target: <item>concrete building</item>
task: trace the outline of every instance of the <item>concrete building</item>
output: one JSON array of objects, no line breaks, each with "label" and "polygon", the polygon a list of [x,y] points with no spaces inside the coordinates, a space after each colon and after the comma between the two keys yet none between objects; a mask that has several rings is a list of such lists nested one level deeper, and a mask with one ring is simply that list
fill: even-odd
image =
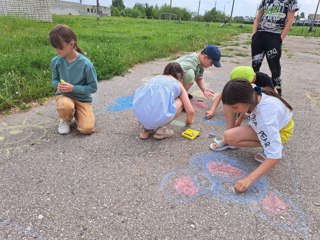
[{"label": "concrete building", "polygon": [[[51,6],[51,12],[52,14],[61,15],[82,15],[93,16],[97,16],[97,6],[95,5],[88,5],[72,2],[63,1],[59,0],[50,0]],[[111,9],[108,7],[103,6],[99,6],[100,16],[111,16]]]},{"label": "concrete building", "polygon": [[[315,14],[309,14],[308,16],[308,20],[309,20],[313,21]],[[316,20],[320,21],[320,14],[317,14],[315,20],[318,21]]]},{"label": "concrete building", "polygon": [[[52,22],[52,14],[61,15],[76,15],[97,16],[97,5],[86,5],[78,3],[56,0],[0,0],[0,16],[13,16],[29,18],[41,21],[48,22]],[[111,11],[110,7],[100,6],[99,7],[100,16],[111,16]]]},{"label": "concrete building", "polygon": [[41,21],[50,22],[52,21],[51,13],[51,9],[50,5],[49,0],[0,0],[0,15],[9,16],[15,16],[29,18]]}]

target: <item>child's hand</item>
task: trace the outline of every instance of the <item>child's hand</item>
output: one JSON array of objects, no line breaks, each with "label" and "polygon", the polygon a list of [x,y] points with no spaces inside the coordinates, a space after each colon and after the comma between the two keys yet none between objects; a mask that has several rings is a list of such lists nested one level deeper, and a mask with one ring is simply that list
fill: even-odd
[{"label": "child's hand", "polygon": [[72,92],[73,90],[73,85],[67,82],[64,81],[58,84],[58,91],[63,93],[64,92]]},{"label": "child's hand", "polygon": [[245,178],[240,180],[235,184],[234,189],[237,193],[242,193],[247,190],[254,181],[249,177],[248,176],[246,177]]},{"label": "child's hand", "polygon": [[211,119],[213,117],[214,113],[209,110],[210,111],[206,111],[205,116],[206,119]]},{"label": "child's hand", "polygon": [[210,99],[213,99],[214,97],[214,92],[213,91],[209,89],[205,89],[203,92],[204,96]]},{"label": "child's hand", "polygon": [[185,126],[190,126],[193,122],[193,118],[190,120],[187,119],[185,123],[187,125]]}]

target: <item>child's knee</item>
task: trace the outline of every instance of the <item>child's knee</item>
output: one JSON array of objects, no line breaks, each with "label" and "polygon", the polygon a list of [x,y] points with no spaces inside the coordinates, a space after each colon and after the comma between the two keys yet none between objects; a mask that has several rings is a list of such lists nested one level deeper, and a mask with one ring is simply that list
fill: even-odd
[{"label": "child's knee", "polygon": [[74,112],[74,104],[72,100],[66,97],[59,97],[56,102],[57,104],[57,110],[60,114],[60,112],[70,113],[70,114]]}]

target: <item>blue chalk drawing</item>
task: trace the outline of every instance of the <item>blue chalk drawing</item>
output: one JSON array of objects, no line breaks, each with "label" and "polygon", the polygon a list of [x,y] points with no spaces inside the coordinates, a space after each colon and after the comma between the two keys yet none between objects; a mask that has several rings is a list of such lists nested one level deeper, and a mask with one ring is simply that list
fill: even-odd
[{"label": "blue chalk drawing", "polygon": [[129,95],[131,96],[126,96],[119,98],[115,99],[116,103],[115,105],[107,106],[105,107],[107,111],[114,112],[118,112],[126,110],[132,108],[133,104],[133,95]]},{"label": "blue chalk drawing", "polygon": [[[168,201],[176,203],[189,202],[193,201],[200,197],[211,197],[216,198],[222,201],[246,206],[254,212],[257,216],[279,228],[292,232],[303,234],[305,239],[308,239],[308,229],[304,212],[292,199],[269,186],[266,175],[259,179],[243,194],[238,194],[234,192],[233,187],[236,182],[251,172],[257,167],[256,163],[249,163],[235,157],[231,157],[219,152],[213,152],[194,156],[191,160],[188,168],[179,170],[166,174],[161,180],[160,187],[165,197]],[[269,201],[272,197],[279,202],[275,202]]]},{"label": "blue chalk drawing", "polygon": [[31,237],[35,239],[42,240],[47,240],[47,238],[41,235],[34,229],[30,227],[26,227],[21,225],[17,223],[12,222],[9,218],[3,217],[0,216],[0,225],[15,231],[19,233],[20,232],[24,234],[26,236]]},{"label": "blue chalk drawing", "polygon": [[225,120],[215,120],[204,118],[203,117],[203,122],[214,125],[221,125],[225,126],[226,124]]}]

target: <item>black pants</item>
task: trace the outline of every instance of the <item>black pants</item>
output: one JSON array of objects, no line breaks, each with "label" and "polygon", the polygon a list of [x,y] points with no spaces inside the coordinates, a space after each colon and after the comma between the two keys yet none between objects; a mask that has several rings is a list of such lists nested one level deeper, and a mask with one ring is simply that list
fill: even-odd
[{"label": "black pants", "polygon": [[272,80],[274,85],[278,91],[281,96],[281,88],[282,84],[281,75],[281,67],[280,63],[282,43],[281,36],[282,35],[274,33],[266,32],[261,32],[257,31],[252,37],[251,49],[252,57],[252,66],[255,72],[259,71],[263,61],[265,54],[267,59],[267,60],[272,76]]}]

